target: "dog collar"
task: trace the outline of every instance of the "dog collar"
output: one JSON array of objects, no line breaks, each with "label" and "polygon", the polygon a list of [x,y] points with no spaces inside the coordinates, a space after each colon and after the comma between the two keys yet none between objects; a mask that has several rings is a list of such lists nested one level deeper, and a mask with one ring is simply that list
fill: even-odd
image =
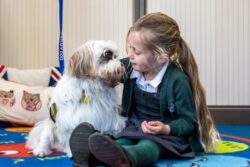
[{"label": "dog collar", "polygon": [[[55,121],[58,110],[57,109],[56,103],[53,103],[50,108],[49,110],[50,114],[50,117],[54,123],[57,122]],[[89,103],[89,99],[90,98],[86,97],[84,89],[82,92],[82,96],[80,100],[80,102],[87,104]]]},{"label": "dog collar", "polygon": [[82,90],[82,96],[80,100],[80,102],[87,104],[89,103],[89,98],[86,96],[85,91],[86,90]]},{"label": "dog collar", "polygon": [[79,100],[82,102],[86,104],[90,103],[89,102],[89,98],[85,97],[83,97]]},{"label": "dog collar", "polygon": [[50,117],[55,124],[56,121],[55,120],[57,112],[58,111],[55,103],[53,103],[50,108]]}]

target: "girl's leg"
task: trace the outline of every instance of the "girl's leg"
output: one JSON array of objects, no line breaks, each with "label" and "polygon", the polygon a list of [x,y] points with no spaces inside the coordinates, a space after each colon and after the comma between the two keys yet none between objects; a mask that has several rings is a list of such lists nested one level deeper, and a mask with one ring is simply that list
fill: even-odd
[{"label": "girl's leg", "polygon": [[130,156],[131,157],[133,158],[135,166],[139,166],[144,167],[148,166],[150,167],[158,160],[162,150],[161,146],[154,142],[154,141],[146,139],[141,139],[137,144],[133,145],[122,145],[123,148],[127,151]]},{"label": "girl's leg", "polygon": [[132,145],[136,144],[136,141],[131,139],[121,138],[119,139],[117,139],[116,142],[117,143],[120,145],[124,145],[122,146],[127,145]]},{"label": "girl's leg", "polygon": [[111,138],[109,136],[103,135],[99,133],[95,133],[89,137],[89,146],[92,154],[98,159],[109,166],[116,167],[129,167],[133,166],[140,167],[151,167],[158,159],[162,150],[160,146],[156,143],[150,140],[144,139],[140,140],[136,144],[133,140],[125,139],[120,139],[116,141],[115,141]]}]

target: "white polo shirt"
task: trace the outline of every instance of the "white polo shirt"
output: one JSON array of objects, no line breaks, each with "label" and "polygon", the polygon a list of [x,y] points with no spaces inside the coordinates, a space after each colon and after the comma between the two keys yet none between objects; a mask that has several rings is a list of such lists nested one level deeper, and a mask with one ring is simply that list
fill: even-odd
[{"label": "white polo shirt", "polygon": [[149,81],[145,80],[144,76],[138,71],[133,69],[133,70],[130,76],[131,79],[136,78],[137,78],[136,80],[136,84],[141,90],[152,93],[156,93],[158,89],[159,84],[160,84],[167,69],[168,63],[167,61],[166,63],[158,73],[154,79]]}]

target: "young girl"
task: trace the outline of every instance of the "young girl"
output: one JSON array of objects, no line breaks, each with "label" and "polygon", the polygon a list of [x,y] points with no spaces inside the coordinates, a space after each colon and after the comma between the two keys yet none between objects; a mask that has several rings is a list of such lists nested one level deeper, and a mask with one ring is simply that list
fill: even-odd
[{"label": "young girl", "polygon": [[175,20],[168,16],[162,13],[151,13],[143,16],[129,29],[126,40],[128,57],[122,60],[128,72],[128,78],[124,83],[122,106],[124,110],[124,115],[128,117],[127,127],[115,139],[99,133],[94,130],[92,126],[86,123],[79,125],[73,133],[70,140],[74,163],[74,166],[91,165],[92,159],[96,159],[105,164],[112,167],[147,166],[152,166],[159,158],[187,158],[194,157],[196,153],[214,151],[218,139],[218,135],[215,129],[214,124],[206,104],[205,93],[200,82],[199,78],[197,65],[191,51],[185,41],[182,39],[179,28]]}]

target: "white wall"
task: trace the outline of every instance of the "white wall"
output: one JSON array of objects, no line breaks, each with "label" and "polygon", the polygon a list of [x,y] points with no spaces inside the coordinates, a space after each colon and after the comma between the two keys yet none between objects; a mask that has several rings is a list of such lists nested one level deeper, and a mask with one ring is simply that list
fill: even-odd
[{"label": "white wall", "polygon": [[207,96],[208,104],[213,105],[250,105],[250,48],[250,0],[147,0],[147,12],[152,12],[161,11],[173,17],[179,24],[183,38],[188,42],[194,54],[198,64],[200,72],[200,76],[207,92]]},{"label": "white wall", "polygon": [[65,55],[70,56],[76,48],[84,42],[90,39],[103,39],[107,40],[111,39],[117,42],[120,50],[120,56],[125,56],[125,39],[128,29],[132,24],[132,10],[133,0],[124,0],[122,1],[116,0],[64,0],[64,4],[65,8],[64,13],[64,35]]},{"label": "white wall", "polygon": [[44,0],[0,0],[0,64],[5,64],[10,67],[27,68],[40,68],[58,64],[57,63],[57,56],[58,34],[58,1]]},{"label": "white wall", "polygon": [[[58,46],[59,24],[59,7],[58,0],[0,0],[0,64],[5,64],[10,67],[23,68],[41,68],[53,65],[58,65]],[[108,39],[116,41],[119,45],[121,57],[125,55],[125,37],[128,29],[132,24],[132,0],[121,1],[113,0],[64,0],[63,27],[63,36],[65,61],[67,61],[68,58],[76,48],[87,40],[96,39]]]}]

